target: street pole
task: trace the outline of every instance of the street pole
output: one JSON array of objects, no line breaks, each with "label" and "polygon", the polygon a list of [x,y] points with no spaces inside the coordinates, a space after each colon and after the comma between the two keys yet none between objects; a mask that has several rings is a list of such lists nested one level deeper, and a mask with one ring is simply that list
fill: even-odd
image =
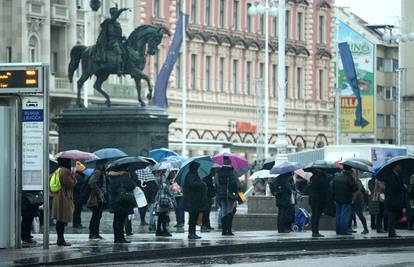
[{"label": "street pole", "polygon": [[286,128],[285,113],[286,83],[285,82],[285,48],[286,26],[285,28],[286,5],[285,0],[279,0],[279,16],[278,28],[279,34],[278,61],[278,80],[279,86],[278,109],[278,113],[277,138],[276,146],[277,150],[277,153],[275,161],[275,166],[276,166],[288,160],[287,157],[287,148],[288,144],[286,138],[287,132]]},{"label": "street pole", "polygon": [[397,82],[398,86],[397,87],[397,123],[397,132],[396,137],[397,145],[400,146],[401,144],[401,90],[403,73],[402,73],[404,69],[398,67],[397,72],[398,75],[397,80],[398,78]]},{"label": "street pole", "polygon": [[264,139],[265,143],[265,159],[268,158],[269,144],[269,89],[269,50],[268,52],[269,34],[268,28],[269,20],[268,22],[269,14],[269,2],[270,1],[266,0],[265,19],[265,65],[264,80],[265,78],[264,84],[264,88],[265,110],[265,134]]},{"label": "street pole", "polygon": [[185,21],[186,17],[185,18],[186,6],[186,0],[182,0],[181,2],[182,6],[182,17],[183,15],[182,22],[183,39],[182,42],[182,59],[181,63],[182,79],[182,156],[186,158],[186,149],[187,151],[186,145],[187,147],[186,140],[187,127],[186,108],[187,95],[186,82],[186,25]]},{"label": "street pole", "polygon": [[337,16],[336,21],[336,65],[336,80],[335,97],[336,117],[336,145],[340,145],[341,125],[341,91],[339,85],[339,45],[338,47],[339,41],[339,19]]}]

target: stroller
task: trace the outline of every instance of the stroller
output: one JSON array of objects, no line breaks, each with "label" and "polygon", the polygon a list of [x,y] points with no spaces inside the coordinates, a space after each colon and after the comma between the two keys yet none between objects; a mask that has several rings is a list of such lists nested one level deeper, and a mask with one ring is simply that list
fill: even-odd
[{"label": "stroller", "polygon": [[310,221],[310,218],[311,216],[307,210],[303,208],[299,208],[296,213],[295,217],[295,221],[293,227],[292,225],[292,230],[296,232],[302,231],[304,227],[308,225]]}]

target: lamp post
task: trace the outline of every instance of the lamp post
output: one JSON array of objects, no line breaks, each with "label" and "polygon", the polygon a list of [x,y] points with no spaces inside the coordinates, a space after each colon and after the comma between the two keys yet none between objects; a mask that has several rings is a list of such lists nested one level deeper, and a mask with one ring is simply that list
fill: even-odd
[{"label": "lamp post", "polygon": [[[181,76],[182,82],[182,153],[181,153],[183,157],[186,157],[187,153],[187,144],[186,140],[187,126],[187,116],[186,118],[187,112],[186,110],[187,106],[187,99],[186,76],[186,22],[185,24],[186,16],[185,17],[186,9],[186,0],[182,0],[181,2],[182,6],[181,5],[182,15],[182,30],[183,34],[182,47],[182,59],[180,67],[181,67],[182,77]],[[179,79],[178,76],[177,79]]]},{"label": "lamp post", "polygon": [[248,11],[248,15],[253,16],[259,15],[264,15],[265,27],[265,60],[264,83],[264,94],[263,94],[265,102],[265,120],[264,131],[265,129],[264,137],[265,141],[264,146],[265,144],[264,155],[266,159],[268,156],[268,151],[269,143],[268,145],[269,137],[269,95],[269,53],[268,49],[269,39],[269,15],[273,17],[277,16],[276,2],[272,0],[264,0],[266,1],[257,2],[250,7]]}]

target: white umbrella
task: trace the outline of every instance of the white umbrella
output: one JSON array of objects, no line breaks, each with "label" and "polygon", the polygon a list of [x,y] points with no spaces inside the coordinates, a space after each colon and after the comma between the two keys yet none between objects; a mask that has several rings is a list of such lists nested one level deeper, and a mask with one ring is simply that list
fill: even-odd
[{"label": "white umbrella", "polygon": [[313,173],[309,172],[306,172],[302,169],[300,169],[293,172],[302,178],[309,182],[311,177],[313,176]]},{"label": "white umbrella", "polygon": [[249,180],[261,179],[270,178],[275,178],[279,175],[275,174],[271,174],[270,171],[271,170],[261,170],[252,174],[249,178]]}]

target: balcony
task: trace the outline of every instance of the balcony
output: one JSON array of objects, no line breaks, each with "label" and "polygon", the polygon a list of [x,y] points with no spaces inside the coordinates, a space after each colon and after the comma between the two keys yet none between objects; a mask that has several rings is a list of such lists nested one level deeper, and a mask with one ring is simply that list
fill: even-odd
[{"label": "balcony", "polygon": [[62,22],[64,23],[69,22],[69,10],[67,6],[65,5],[54,4],[52,5],[51,16],[52,20],[56,22]]},{"label": "balcony", "polygon": [[45,5],[41,2],[33,2],[31,1],[27,3],[27,15],[31,17],[42,18],[44,17],[44,9],[43,5]]},{"label": "balcony", "polygon": [[72,87],[67,78],[65,77],[56,77],[53,75],[51,75],[50,78],[50,84],[54,85],[54,87],[52,87],[52,94],[55,93],[73,93]]}]

